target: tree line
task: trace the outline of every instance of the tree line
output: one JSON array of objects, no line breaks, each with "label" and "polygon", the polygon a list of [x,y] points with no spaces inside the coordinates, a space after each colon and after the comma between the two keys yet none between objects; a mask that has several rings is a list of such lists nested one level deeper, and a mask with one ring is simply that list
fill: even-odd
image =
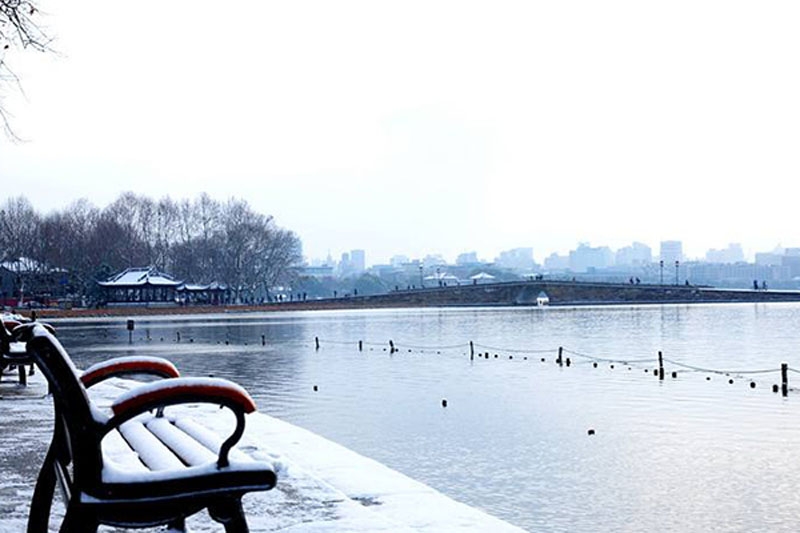
[{"label": "tree line", "polygon": [[85,199],[78,200],[63,210],[41,215],[24,196],[8,199],[0,208],[0,259],[10,264],[23,258],[26,270],[50,276],[41,276],[78,296],[92,295],[96,290],[96,283],[128,267],[153,266],[182,280],[197,283],[221,282],[228,285],[239,298],[249,298],[258,293],[266,295],[271,287],[291,281],[302,260],[300,240],[294,233],[278,226],[272,217],[255,212],[245,200],[232,198],[224,202],[213,199],[204,193],[193,199],[172,200],[169,196],[156,200],[127,191],[102,210]]}]

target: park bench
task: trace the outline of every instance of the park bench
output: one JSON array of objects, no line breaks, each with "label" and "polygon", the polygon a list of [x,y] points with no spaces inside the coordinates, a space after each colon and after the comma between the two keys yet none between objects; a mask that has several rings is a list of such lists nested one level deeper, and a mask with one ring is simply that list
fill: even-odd
[{"label": "park bench", "polygon": [[[206,508],[213,520],[223,524],[227,533],[246,533],[248,528],[240,500],[246,492],[272,489],[277,481],[271,464],[253,460],[233,448],[244,432],[246,414],[255,410],[255,404],[244,389],[229,381],[216,378],[182,378],[168,360],[150,357],[125,357],[98,364],[79,374],[59,340],[42,326],[32,322],[14,328],[14,339],[26,342],[28,352],[49,382],[55,409],[54,435],[36,484],[28,522],[28,533],[47,533],[52,497],[58,480],[66,502],[66,512],[60,529],[62,533],[96,532],[100,524],[133,528],[166,525],[177,531],[185,531],[185,518]],[[235,417],[236,425],[231,435],[223,439],[190,419],[176,418],[165,413],[165,407],[188,403],[209,403],[228,408]],[[86,389],[110,377],[143,373],[167,378],[146,383],[123,394],[112,402],[108,415],[90,400]]]},{"label": "park bench", "polygon": [[[28,372],[33,373],[34,369],[32,358],[27,353],[24,343],[14,342],[9,332],[24,322],[16,319],[8,319],[4,316],[0,323],[0,378],[1,380],[6,368],[17,368],[19,379],[19,383],[23,385],[27,385]],[[30,369],[26,372],[26,364]]]}]

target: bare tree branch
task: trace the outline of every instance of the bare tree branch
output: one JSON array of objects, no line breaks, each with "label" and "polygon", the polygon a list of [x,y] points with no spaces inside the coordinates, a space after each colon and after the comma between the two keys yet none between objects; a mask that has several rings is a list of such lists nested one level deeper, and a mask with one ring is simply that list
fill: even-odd
[{"label": "bare tree branch", "polygon": [[[5,59],[9,53],[27,49],[31,49],[42,52],[49,51],[50,39],[37,21],[40,13],[33,0],[0,0],[0,90],[9,85],[22,93],[20,81]],[[0,121],[7,136],[13,140],[19,140],[11,127],[10,116],[3,106],[2,97],[0,92]]]}]

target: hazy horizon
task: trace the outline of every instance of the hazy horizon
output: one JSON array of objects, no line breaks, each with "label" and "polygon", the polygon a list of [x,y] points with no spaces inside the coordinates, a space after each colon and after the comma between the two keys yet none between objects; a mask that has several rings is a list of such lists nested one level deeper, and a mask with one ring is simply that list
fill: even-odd
[{"label": "hazy horizon", "polygon": [[488,260],[514,247],[532,247],[538,263],[553,251],[563,255],[583,241],[617,249],[639,240],[657,252],[660,240],[681,240],[687,257],[702,257],[707,250],[741,242],[747,256],[792,243],[795,213],[792,183],[800,173],[796,149],[800,140],[800,73],[791,68],[800,53],[800,5],[785,1],[756,6],[743,2],[680,2],[652,4],[630,1],[561,3],[504,1],[493,3],[443,1],[390,4],[367,2],[239,3],[230,23],[208,5],[186,2],[121,4],[84,0],[67,4],[46,0],[39,5],[58,54],[11,54],[6,59],[21,79],[25,96],[6,85],[0,95],[22,143],[0,140],[1,199],[26,194],[39,211],[57,210],[82,197],[102,207],[127,190],[153,197],[192,198],[202,190],[219,199],[238,196],[300,236],[306,257],[322,258],[355,249],[366,249],[368,263],[383,263],[396,254],[418,257],[440,252],[448,261],[469,250]]}]

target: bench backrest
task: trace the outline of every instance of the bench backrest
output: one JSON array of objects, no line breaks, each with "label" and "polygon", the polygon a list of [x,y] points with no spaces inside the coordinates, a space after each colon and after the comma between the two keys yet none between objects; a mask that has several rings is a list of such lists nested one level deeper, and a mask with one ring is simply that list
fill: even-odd
[{"label": "bench backrest", "polygon": [[[102,468],[102,457],[100,451],[100,443],[101,435],[99,429],[102,422],[97,420],[94,416],[105,416],[93,409],[86,390],[79,377],[79,373],[66,351],[55,336],[41,325],[27,324],[17,328],[25,328],[21,333],[21,340],[27,340],[27,350],[48,381],[55,408],[54,448],[57,452],[57,463],[65,488],[71,492],[72,485],[76,483],[82,487],[93,487],[99,485]],[[72,463],[72,479],[66,466]],[[15,328],[15,336],[19,335]]]}]

